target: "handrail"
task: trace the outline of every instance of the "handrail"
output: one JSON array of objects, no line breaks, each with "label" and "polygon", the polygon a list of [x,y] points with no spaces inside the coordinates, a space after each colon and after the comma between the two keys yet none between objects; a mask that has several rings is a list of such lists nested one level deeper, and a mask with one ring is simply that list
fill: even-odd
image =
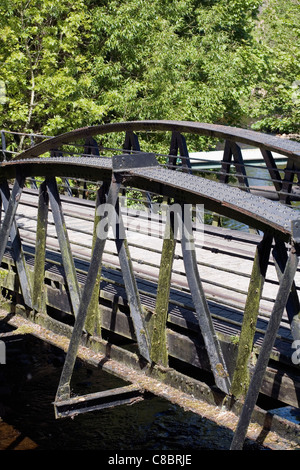
[{"label": "handrail", "polygon": [[[203,204],[207,209],[241,222],[258,229],[276,234],[288,242],[292,234],[294,221],[298,220],[297,212],[290,207],[278,203],[243,191],[238,188],[232,187],[188,173],[177,172],[167,169],[160,165],[148,168],[139,168],[139,156],[135,155],[136,165],[124,172],[123,185],[152,192],[166,196],[176,197],[179,201],[197,204]],[[75,177],[79,174],[83,177],[95,181],[109,181],[114,170],[111,158],[93,157],[58,157],[40,158],[34,157],[26,160],[13,160],[1,163],[0,172],[1,177],[11,178],[19,174],[26,176],[46,176]]]},{"label": "handrail", "polygon": [[14,157],[16,159],[25,159],[40,155],[62,144],[96,135],[100,135],[117,132],[136,131],[176,131],[182,133],[188,133],[229,140],[276,152],[286,156],[296,162],[298,162],[300,157],[300,143],[294,141],[283,139],[279,137],[250,130],[222,125],[187,121],[177,121],[148,120],[144,121],[132,121],[106,124],[95,126],[90,126],[77,129],[46,140],[25,151]]}]

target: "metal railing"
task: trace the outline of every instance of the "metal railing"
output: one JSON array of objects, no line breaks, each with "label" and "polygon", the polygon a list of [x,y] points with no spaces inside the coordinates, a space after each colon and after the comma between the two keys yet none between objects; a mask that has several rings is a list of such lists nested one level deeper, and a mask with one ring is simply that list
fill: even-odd
[{"label": "metal railing", "polygon": [[[157,292],[155,315],[149,328],[142,306],[126,238],[115,237],[116,248],[123,277],[140,356],[149,363],[169,365],[165,332],[171,283],[171,272],[178,235],[179,218],[184,227],[193,227],[192,215],[184,215],[184,204],[203,204],[208,210],[246,224],[262,232],[263,236],[257,246],[245,307],[235,371],[231,381],[214,326],[198,269],[192,230],[180,232],[180,241],[186,277],[216,385],[224,394],[236,397],[248,390],[239,424],[231,448],[241,448],[274,343],[284,309],[288,310],[288,316],[294,338],[299,340],[299,302],[294,280],[300,253],[300,223],[297,208],[292,206],[292,200],[297,200],[297,194],[293,191],[300,155],[300,144],[246,130],[208,124],[166,121],[144,121],[111,124],[80,129],[52,138],[47,138],[27,149],[8,158],[5,144],[2,149],[5,156],[0,165],[0,194],[5,214],[0,229],[0,261],[2,261],[9,237],[13,241],[12,248],[25,305],[34,310],[43,309],[43,286],[49,205],[52,212],[75,320],[72,336],[56,397],[57,408],[62,401],[65,407],[70,397],[70,381],[85,322],[99,293],[99,280],[106,237],[96,236],[99,221],[110,226],[114,219],[109,210],[100,214],[99,209],[103,203],[113,208],[118,216],[118,227],[122,232],[123,222],[119,204],[120,193],[127,190],[144,191],[149,205],[156,196],[174,202],[182,211],[173,217],[170,212],[167,218],[169,237],[164,239]],[[61,205],[61,197],[57,182],[57,177],[67,181],[79,178],[95,185],[96,213],[94,223],[92,254],[85,284],[81,292],[79,288],[72,252]],[[15,216],[27,178],[40,179],[36,237],[35,264],[32,279],[28,275],[22,251],[22,245]],[[254,374],[248,387],[249,372],[247,364],[251,351],[265,276],[272,248],[278,276],[279,287]],[[193,170],[186,143],[186,133],[225,140],[224,151],[216,181],[199,175]],[[254,194],[249,183],[240,143],[255,146],[259,149],[266,164],[277,198],[265,198]],[[170,146],[167,152],[143,152],[139,142],[138,133],[153,133],[157,132],[170,133]],[[111,134],[120,134],[123,141],[119,147],[103,147],[95,139]],[[281,176],[271,152],[287,156],[287,164]],[[232,166],[235,172],[236,181],[231,186]],[[11,190],[9,183],[11,179],[16,179]]]}]

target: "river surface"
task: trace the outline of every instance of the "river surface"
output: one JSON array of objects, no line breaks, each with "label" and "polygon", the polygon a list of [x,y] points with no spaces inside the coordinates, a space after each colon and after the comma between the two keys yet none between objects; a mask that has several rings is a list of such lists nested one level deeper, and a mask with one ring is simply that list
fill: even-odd
[{"label": "river surface", "polygon": [[[53,404],[65,355],[56,348],[31,337],[27,336],[22,339],[16,338],[6,344],[6,364],[0,365],[0,450],[71,450],[126,451],[142,450],[157,451],[174,451],[185,454],[189,451],[218,450],[229,450],[232,438],[232,432],[164,400],[156,397],[150,398],[130,406],[122,406],[77,416],[73,419],[67,418],[55,420]],[[72,381],[72,388],[75,393],[82,394],[116,387],[124,384],[120,380],[102,371],[98,371],[78,363],[75,368]],[[256,445],[246,442],[245,449],[256,450]],[[237,226],[229,220],[226,225],[244,230],[245,226]]]}]

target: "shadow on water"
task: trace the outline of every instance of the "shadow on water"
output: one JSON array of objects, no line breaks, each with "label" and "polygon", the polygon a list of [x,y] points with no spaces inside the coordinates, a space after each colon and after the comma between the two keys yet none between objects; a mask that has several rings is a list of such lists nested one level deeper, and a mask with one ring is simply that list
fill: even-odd
[{"label": "shadow on water", "polygon": [[[231,432],[190,412],[186,412],[179,407],[161,398],[152,397],[131,406],[122,406],[77,416],[73,419],[68,418],[55,420],[53,403],[65,355],[56,348],[34,338],[27,336],[17,341],[7,343],[7,363],[2,365],[0,369],[0,430],[0,450],[27,450],[31,449],[42,450],[154,450],[158,451],[171,450],[181,451],[214,450],[228,450],[232,439]],[[80,394],[93,392],[125,385],[121,380],[102,371],[77,363],[71,384],[74,393]],[[249,448],[255,450],[254,445],[249,443]]]}]

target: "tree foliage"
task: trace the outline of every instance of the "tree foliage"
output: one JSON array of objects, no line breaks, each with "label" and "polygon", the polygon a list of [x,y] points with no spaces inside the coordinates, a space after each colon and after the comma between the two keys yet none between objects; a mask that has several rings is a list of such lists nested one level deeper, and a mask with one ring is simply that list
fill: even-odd
[{"label": "tree foliage", "polygon": [[87,52],[89,37],[90,16],[83,1],[71,2],[64,0],[3,0],[0,7],[1,37],[1,78],[6,84],[7,100],[3,110],[2,127],[11,128],[15,130],[29,130],[40,131],[50,135],[75,126],[92,123],[94,119],[102,116],[104,109],[91,95],[91,66]]},{"label": "tree foliage", "polygon": [[299,75],[299,0],[269,0],[265,2],[258,0],[151,0],[110,0],[80,0],[73,2],[66,0],[2,0],[0,7],[0,93],[1,127],[21,131],[32,131],[53,135],[78,127],[114,121],[145,119],[170,119],[200,121],[246,126],[250,116],[254,120],[256,128],[273,132],[296,132],[299,120],[299,98],[297,94]]},{"label": "tree foliage", "polygon": [[253,99],[251,103],[251,113],[256,121],[253,127],[258,130],[281,133],[296,133],[300,131],[299,125],[300,121],[300,25],[300,0],[267,0],[259,16],[259,22],[254,34],[264,54],[264,66],[265,72],[257,81],[253,94]]}]

